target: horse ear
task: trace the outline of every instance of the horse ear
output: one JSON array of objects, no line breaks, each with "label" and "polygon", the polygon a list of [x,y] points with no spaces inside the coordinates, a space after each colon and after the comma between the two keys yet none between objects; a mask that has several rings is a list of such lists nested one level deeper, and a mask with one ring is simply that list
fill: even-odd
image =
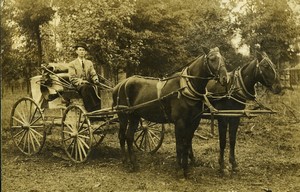
[{"label": "horse ear", "polygon": [[210,51],[210,49],[206,47],[202,46],[202,48],[205,54],[207,55]]}]

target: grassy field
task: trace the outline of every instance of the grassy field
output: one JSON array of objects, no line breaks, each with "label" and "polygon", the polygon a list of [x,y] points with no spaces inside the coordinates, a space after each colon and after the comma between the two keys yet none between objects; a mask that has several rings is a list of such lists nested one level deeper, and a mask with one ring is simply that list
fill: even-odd
[{"label": "grassy field", "polygon": [[[273,95],[264,91],[259,97],[261,103],[279,112],[272,115],[262,115],[252,119],[243,118],[238,134],[236,151],[240,171],[235,175],[230,175],[229,169],[224,178],[218,175],[218,157],[219,151],[217,130],[215,136],[210,137],[209,121],[203,121],[196,132],[208,138],[207,140],[202,140],[195,136],[193,143],[196,157],[199,165],[191,168],[191,178],[183,181],[181,172],[177,172],[176,165],[175,140],[173,127],[168,127],[163,144],[156,154],[152,155],[137,152],[137,156],[140,166],[140,170],[134,173],[130,172],[121,162],[121,157],[117,133],[107,135],[102,144],[95,149],[86,163],[80,164],[73,164],[67,159],[63,158],[64,151],[60,145],[60,135],[54,133],[48,136],[41,154],[29,157],[21,153],[16,147],[9,136],[8,129],[11,108],[18,98],[25,97],[27,93],[6,94],[2,99],[2,191],[12,192],[35,191],[123,191],[206,191],[245,192],[252,191],[256,192],[267,191],[300,191],[300,124],[299,120],[300,116],[300,89],[286,90],[284,95]],[[228,169],[228,147],[226,155]]]}]

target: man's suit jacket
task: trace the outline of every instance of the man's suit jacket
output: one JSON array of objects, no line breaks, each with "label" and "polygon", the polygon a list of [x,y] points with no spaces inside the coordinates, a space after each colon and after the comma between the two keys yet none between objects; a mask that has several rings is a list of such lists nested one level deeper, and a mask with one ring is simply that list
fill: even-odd
[{"label": "man's suit jacket", "polygon": [[69,63],[69,74],[71,83],[76,86],[80,86],[81,85],[83,80],[86,80],[90,82],[95,83],[97,80],[98,82],[98,76],[93,66],[93,63],[89,60],[84,59],[84,70],[81,62],[78,58]]}]

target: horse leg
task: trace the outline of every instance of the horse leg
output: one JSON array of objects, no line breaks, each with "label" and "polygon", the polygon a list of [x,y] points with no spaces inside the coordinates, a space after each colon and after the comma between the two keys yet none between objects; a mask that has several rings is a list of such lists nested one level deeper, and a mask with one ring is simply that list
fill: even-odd
[{"label": "horse leg", "polygon": [[229,162],[231,163],[232,167],[232,171],[236,172],[238,167],[236,162],[235,155],[235,150],[236,138],[238,127],[240,122],[240,118],[230,118],[229,121],[229,135],[230,147],[230,151]]},{"label": "horse leg", "polygon": [[188,158],[192,159],[191,160],[191,163],[195,164],[195,160],[192,148],[192,141],[194,134],[195,128],[195,124],[194,122],[192,127],[192,125],[188,126],[186,126],[185,135],[183,145],[182,161],[182,165],[185,179],[186,178],[188,178],[189,169],[188,168]]},{"label": "horse leg", "polygon": [[[196,162],[195,157],[193,151],[192,143],[192,139],[191,138],[190,140],[189,147],[190,145],[189,154],[189,158],[191,161],[191,165],[196,165]],[[200,120],[196,120],[196,122],[195,120],[191,127],[193,131],[192,133],[192,137],[193,139],[194,133],[198,127],[200,122]]]},{"label": "horse leg", "polygon": [[183,122],[179,120],[175,123],[175,130],[176,146],[176,160],[179,167],[182,167],[182,159],[183,143],[183,136],[182,138],[183,132]]},{"label": "horse leg", "polygon": [[126,140],[128,149],[129,158],[131,163],[133,167],[133,171],[137,171],[138,169],[138,167],[136,157],[133,149],[134,135],[139,123],[140,119],[140,118],[135,116],[131,116],[129,119],[129,124],[126,136]]},{"label": "horse leg", "polygon": [[219,139],[219,143],[220,149],[219,159],[220,173],[223,174],[224,174],[225,165],[224,162],[224,153],[226,145],[226,141],[227,127],[228,122],[226,117],[219,117],[218,120]]},{"label": "horse leg", "polygon": [[125,148],[125,141],[126,139],[125,135],[128,123],[128,120],[126,116],[124,115],[119,115],[119,119],[120,127],[118,136],[121,150],[122,158],[122,162],[125,163],[127,162],[127,154]]}]

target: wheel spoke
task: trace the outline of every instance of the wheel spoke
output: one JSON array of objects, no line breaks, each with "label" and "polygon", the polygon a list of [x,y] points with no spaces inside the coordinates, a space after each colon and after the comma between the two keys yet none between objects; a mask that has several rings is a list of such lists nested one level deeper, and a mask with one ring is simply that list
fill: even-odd
[{"label": "wheel spoke", "polygon": [[78,134],[80,134],[90,129],[88,127],[86,128],[79,131],[78,130]]},{"label": "wheel spoke", "polygon": [[20,125],[14,125],[16,126],[11,126],[12,129],[22,129],[22,126]]},{"label": "wheel spoke", "polygon": [[68,125],[65,121],[64,124],[67,128],[68,128],[73,132],[74,129],[73,128],[68,122]]},{"label": "wheel spoke", "polygon": [[141,130],[137,137],[136,136],[135,142],[139,140],[138,139],[142,136],[143,132],[143,130]]},{"label": "wheel spoke", "polygon": [[77,140],[76,139],[74,143],[75,157],[76,161],[78,158],[78,148],[77,150],[78,147]]},{"label": "wheel spoke", "polygon": [[21,121],[24,119],[21,119],[21,120],[14,116],[12,118],[18,122],[23,125],[25,122],[26,121]]},{"label": "wheel spoke", "polygon": [[27,150],[30,155],[31,150],[30,149],[29,133],[29,131],[27,131],[27,138],[26,136],[27,142]]},{"label": "wheel spoke", "polygon": [[152,130],[149,130],[149,133],[155,137],[156,139],[160,140],[160,139],[155,133],[154,134]]},{"label": "wheel spoke", "polygon": [[14,135],[13,134],[13,138],[14,138],[18,137],[22,132],[23,134],[22,138],[23,136],[24,138],[24,133],[27,132],[23,129],[21,130],[17,133]]},{"label": "wheel spoke", "polygon": [[[81,150],[84,156],[84,159],[87,155],[87,154],[83,145],[82,146],[82,141],[84,144],[85,142],[84,143],[83,141],[79,139],[78,141],[79,147]],[[81,162],[82,160],[82,154],[81,156]]]},{"label": "wheel spoke", "polygon": [[63,139],[64,142],[69,140],[73,138],[72,137],[68,137],[70,138]]},{"label": "wheel spoke", "polygon": [[78,135],[78,137],[85,138],[85,139],[89,139],[91,137],[83,135]]},{"label": "wheel spoke", "polygon": [[22,140],[21,140],[23,144],[23,152],[25,150],[26,144],[26,138],[28,133],[29,132],[25,131],[24,133],[25,133],[23,138],[22,136]]},{"label": "wheel spoke", "polygon": [[[32,122],[34,118],[36,113],[37,113],[38,109],[38,107],[34,105],[31,105],[30,110],[30,113],[29,114],[32,114],[29,119],[29,122]],[[33,113],[31,113],[32,112],[31,109],[32,111],[32,106],[36,107],[35,108]]]},{"label": "wheel spoke", "polygon": [[[77,148],[79,155],[80,161],[82,161],[82,154],[80,145],[80,141],[79,143],[77,139]],[[77,159],[77,158],[76,157],[76,159]]]},{"label": "wheel spoke", "polygon": [[41,114],[40,116],[33,120],[33,117],[30,121],[30,125],[32,125],[36,123],[36,122],[42,118]]},{"label": "wheel spoke", "polygon": [[81,138],[77,138],[81,141],[82,145],[83,143],[85,147],[89,149],[90,148],[88,144]]},{"label": "wheel spoke", "polygon": [[66,131],[64,129],[63,133],[70,134],[72,134],[74,132]]},{"label": "wheel spoke", "polygon": [[[71,145],[75,145],[75,140],[72,140],[66,149],[68,150],[71,149],[71,154],[70,155],[72,156],[74,152],[74,146],[72,147]],[[71,138],[71,137],[70,136],[70,138]]]},{"label": "wheel spoke", "polygon": [[[152,146],[156,146],[157,144],[157,142],[153,139],[152,134],[149,130],[149,137],[151,141],[151,143],[155,144]],[[155,135],[154,134],[155,137],[154,138],[157,136]]]},{"label": "wheel spoke", "polygon": [[142,146],[145,139],[145,135],[144,131],[142,131],[143,135],[142,133],[142,137],[139,143],[139,148],[144,148]]},{"label": "wheel spoke", "polygon": [[80,125],[82,115],[82,113],[83,112],[79,111],[79,115],[77,121],[77,127],[76,125],[77,129],[78,131],[80,127]]},{"label": "wheel spoke", "polygon": [[32,145],[33,151],[36,151],[35,142],[34,144],[34,139],[33,139],[31,131],[29,131],[28,135],[29,133],[29,138]]},{"label": "wheel spoke", "polygon": [[35,130],[31,128],[30,130],[33,132],[37,135],[41,137],[43,137],[43,135]]},{"label": "wheel spoke", "polygon": [[[23,133],[23,135],[21,136],[20,140],[17,141],[16,144],[17,144],[17,146],[20,146],[23,143],[23,146],[26,145],[23,143],[23,141],[26,142],[26,140],[24,141],[24,139],[25,139],[26,135],[27,132],[25,130],[22,130]],[[24,148],[24,147],[23,148]]]},{"label": "wheel spoke", "polygon": [[30,128],[44,128],[44,125],[32,125],[34,126],[30,126]]},{"label": "wheel spoke", "polygon": [[[32,136],[38,145],[41,146],[41,145],[35,134],[32,132],[32,134],[31,132]],[[38,135],[41,136],[42,138],[42,135]]]}]

